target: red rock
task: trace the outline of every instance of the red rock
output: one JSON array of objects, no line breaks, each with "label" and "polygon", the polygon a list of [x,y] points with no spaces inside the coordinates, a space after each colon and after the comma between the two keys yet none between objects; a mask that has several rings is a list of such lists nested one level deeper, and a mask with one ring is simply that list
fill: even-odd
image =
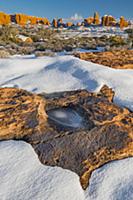
[{"label": "red rock", "polygon": [[[103,86],[100,92],[96,94],[88,92],[84,90],[56,93],[51,95],[45,94],[36,95],[21,89],[9,88],[0,88],[0,140],[9,139],[21,139],[31,144],[35,150],[41,162],[46,165],[57,166],[71,170],[78,174],[80,178],[81,184],[84,189],[88,186],[91,175],[94,170],[111,161],[125,158],[133,156],[133,112],[131,112],[125,108],[121,108],[117,105],[113,103],[114,91],[106,86]],[[64,125],[62,119],[54,119],[59,116],[49,114],[55,110],[61,112],[61,111],[67,113],[67,117]],[[73,121],[73,115],[79,118],[76,126],[71,124]]]},{"label": "red rock", "polygon": [[128,20],[127,22],[123,16],[121,16],[120,19],[120,28],[128,27]]},{"label": "red rock", "polygon": [[114,17],[105,15],[105,16],[102,17],[102,25],[105,26],[115,26],[116,25],[116,21]]},{"label": "red rock", "polygon": [[7,25],[11,23],[11,19],[10,15],[6,14],[2,12],[0,12],[0,25]]},{"label": "red rock", "polygon": [[73,25],[73,23],[71,22],[67,22],[66,25],[68,27],[72,27]]},{"label": "red rock", "polygon": [[99,25],[100,23],[100,18],[98,12],[95,12],[94,15],[94,22],[92,22],[96,25]]},{"label": "red rock", "polygon": [[47,18],[43,18],[31,16],[26,15],[22,14],[14,14],[16,15],[11,15],[12,21],[13,22],[14,22],[20,25],[25,26],[27,24],[35,25],[36,24],[41,23],[45,25],[50,25],[50,23],[48,19]]},{"label": "red rock", "polygon": [[54,28],[57,28],[58,26],[56,18],[55,20],[54,18],[52,24]]},{"label": "red rock", "polygon": [[94,23],[94,18],[93,17],[89,17],[85,19],[84,20],[85,25],[92,25],[90,24]]},{"label": "red rock", "polygon": [[36,95],[34,95],[26,91],[20,89],[10,88],[3,88],[5,89],[0,88],[0,120],[0,140],[5,139],[20,139],[26,135],[32,134],[35,132],[34,131],[39,133],[40,132],[44,129],[45,123],[47,119],[47,116],[45,112],[45,100]]},{"label": "red rock", "polygon": [[120,69],[133,69],[133,50],[122,50],[116,51],[117,50],[109,52],[110,51],[105,52],[101,52],[89,53],[90,52],[82,53],[77,53],[76,56],[83,60],[89,61],[106,66],[113,68]]}]

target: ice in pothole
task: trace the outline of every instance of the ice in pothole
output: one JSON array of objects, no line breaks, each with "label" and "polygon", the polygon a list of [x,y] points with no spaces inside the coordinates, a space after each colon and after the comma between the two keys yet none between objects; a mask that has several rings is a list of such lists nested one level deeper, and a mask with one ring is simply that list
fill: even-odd
[{"label": "ice in pothole", "polygon": [[61,125],[74,128],[79,128],[83,126],[83,120],[81,116],[74,110],[69,108],[55,108],[57,109],[52,109],[47,112],[48,115],[50,120],[51,120]]}]

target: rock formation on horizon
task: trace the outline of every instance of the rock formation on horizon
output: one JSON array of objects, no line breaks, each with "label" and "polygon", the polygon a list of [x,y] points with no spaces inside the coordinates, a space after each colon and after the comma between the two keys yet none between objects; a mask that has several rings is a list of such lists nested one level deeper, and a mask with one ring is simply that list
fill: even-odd
[{"label": "rock formation on horizon", "polygon": [[100,23],[100,17],[97,11],[96,13],[95,11],[94,16],[94,22],[92,22],[96,25],[99,25]]},{"label": "rock formation on horizon", "polygon": [[10,15],[6,14],[2,12],[0,12],[0,25],[7,25],[11,23],[11,19]]},{"label": "rock formation on horizon", "polygon": [[120,19],[120,28],[128,27],[129,24],[128,21],[127,22],[123,16],[121,16]]},{"label": "rock formation on horizon", "polygon": [[[0,25],[10,25],[11,23],[15,23],[19,25],[24,26],[28,24],[34,25],[39,24],[47,25],[50,26],[50,23],[48,19],[46,18],[39,17],[26,15],[24,14],[17,14],[11,15],[3,13],[5,12],[0,12]],[[106,15],[104,16],[100,19],[98,12],[95,12],[94,15],[94,17],[89,17],[85,19],[84,20],[82,23],[78,23],[78,27],[80,25],[90,26],[88,25],[96,25],[96,26],[101,24],[103,26],[114,26],[118,25],[122,28],[126,27],[129,25],[128,20],[127,22],[123,16],[122,16],[119,23],[117,23],[115,18],[110,15]],[[57,20],[55,19],[54,18],[52,24],[54,28],[63,27],[71,27],[73,26],[73,22],[70,21],[65,24],[64,22],[63,24],[63,19],[61,18]]]},{"label": "rock formation on horizon", "polygon": [[102,22],[100,23],[104,26],[116,26],[116,21],[114,17],[110,15],[108,16],[109,15],[104,15],[102,18]]},{"label": "rock formation on horizon", "polygon": [[12,23],[15,23],[19,25],[24,26],[28,24],[28,23],[32,25],[34,25],[40,23],[44,24],[45,25],[50,25],[50,23],[48,19],[46,18],[42,18],[33,16],[29,16],[24,14],[18,14],[12,15],[6,14],[2,12],[0,14],[0,25],[8,25]]}]

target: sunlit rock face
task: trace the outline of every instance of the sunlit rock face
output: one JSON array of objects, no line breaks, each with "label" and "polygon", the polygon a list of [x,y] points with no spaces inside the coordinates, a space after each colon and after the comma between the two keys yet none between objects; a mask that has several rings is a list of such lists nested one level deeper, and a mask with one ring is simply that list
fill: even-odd
[{"label": "sunlit rock face", "polygon": [[133,156],[133,113],[127,109],[121,108],[113,103],[114,92],[105,85],[98,94],[92,93],[85,90],[74,91],[70,92],[63,92],[51,94],[45,94],[35,95],[20,89],[12,89],[6,88],[0,89],[0,129],[0,139],[15,139],[13,138],[24,140],[32,145],[40,160],[43,164],[53,166],[59,166],[65,169],[68,169],[77,173],[80,177],[81,184],[84,189],[88,186],[91,174],[94,170],[107,163],[113,160],[117,160],[131,156]]},{"label": "sunlit rock face", "polygon": [[11,19],[10,15],[6,14],[7,13],[0,12],[0,25],[7,25],[11,23]]},{"label": "sunlit rock face", "polygon": [[10,88],[0,88],[0,140],[9,139],[20,139],[24,137],[26,135],[30,135],[36,132],[40,133],[44,128],[46,120],[47,120],[47,116],[45,112],[45,101],[40,98],[39,96],[35,95],[32,94],[26,91],[20,89]]},{"label": "sunlit rock face", "polygon": [[121,16],[120,19],[120,23],[119,21],[120,25],[120,28],[128,27],[129,24],[127,20],[125,20],[124,16]]},{"label": "sunlit rock face", "polygon": [[11,15],[11,21],[18,24],[22,26],[26,26],[24,25],[29,24],[34,25],[40,23],[46,25],[50,25],[50,23],[48,19],[47,18],[43,18],[39,17],[31,16],[23,14],[14,14],[16,15]]},{"label": "sunlit rock face", "polygon": [[52,24],[54,28],[57,28],[58,26],[57,20],[55,19],[53,19]]},{"label": "sunlit rock face", "polygon": [[95,11],[94,16],[94,23],[95,25],[99,25],[100,23],[100,17],[97,11],[96,13]]},{"label": "sunlit rock face", "polygon": [[104,26],[116,26],[117,23],[115,18],[113,16],[109,15],[105,15],[102,17],[101,24]]},{"label": "sunlit rock face", "polygon": [[[83,60],[89,61],[106,66],[113,68],[120,69],[133,69],[133,60],[132,62],[133,54],[133,50],[123,50],[119,51],[113,50],[115,51],[98,52],[93,52],[95,53],[90,52],[76,53],[75,56],[78,57]],[[119,41],[121,39],[119,38],[115,38]]]},{"label": "sunlit rock face", "polygon": [[85,26],[90,25],[94,23],[94,18],[93,17],[89,17],[85,19],[84,20],[84,24],[87,25]]}]

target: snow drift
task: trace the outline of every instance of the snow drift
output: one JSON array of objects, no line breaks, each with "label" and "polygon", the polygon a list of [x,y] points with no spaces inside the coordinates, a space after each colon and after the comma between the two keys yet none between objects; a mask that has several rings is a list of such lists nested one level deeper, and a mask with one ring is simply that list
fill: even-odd
[{"label": "snow drift", "polygon": [[70,171],[57,167],[50,167],[42,165],[39,161],[34,151],[30,145],[24,142],[20,141],[7,141],[5,142],[0,142],[0,199],[3,200],[22,200],[20,199],[27,200],[83,200],[131,200],[133,197],[133,158],[123,160],[110,163],[95,171],[92,175],[90,182],[90,187],[85,191],[83,191],[80,185],[79,178],[76,174]]},{"label": "snow drift", "polygon": [[[0,142],[0,199],[4,200],[22,200],[20,199],[27,200],[31,199],[34,200],[101,200],[128,200],[133,199],[133,158],[126,159],[119,161],[112,162],[94,171],[90,180],[90,187],[85,191],[83,191],[80,185],[79,178],[76,174],[70,171],[56,167],[50,167],[42,165],[39,161],[34,151],[30,145],[20,141],[9,141],[5,142]],[[121,70],[113,69],[93,63],[80,60],[71,56],[64,56],[35,58],[34,56],[17,56],[9,59],[0,59],[0,87],[17,87],[25,89],[32,92],[38,93],[45,92],[50,93],[60,91],[64,91],[80,89],[86,89],[97,93],[104,84],[105,84],[114,89],[115,93],[115,102],[120,105],[127,107],[133,111],[133,70]]]},{"label": "snow drift", "polygon": [[65,56],[49,57],[35,58],[34,56],[24,57],[15,57],[11,59],[0,59],[0,87],[17,87],[25,89],[29,91],[38,93],[45,92],[50,93],[60,91],[64,91],[80,89],[86,89],[90,91],[97,92],[99,91],[101,87],[105,84],[114,89],[115,93],[115,97],[114,101],[121,106],[125,106],[132,110],[133,110],[133,70],[122,70],[114,69],[89,62],[81,60],[72,56]]}]

